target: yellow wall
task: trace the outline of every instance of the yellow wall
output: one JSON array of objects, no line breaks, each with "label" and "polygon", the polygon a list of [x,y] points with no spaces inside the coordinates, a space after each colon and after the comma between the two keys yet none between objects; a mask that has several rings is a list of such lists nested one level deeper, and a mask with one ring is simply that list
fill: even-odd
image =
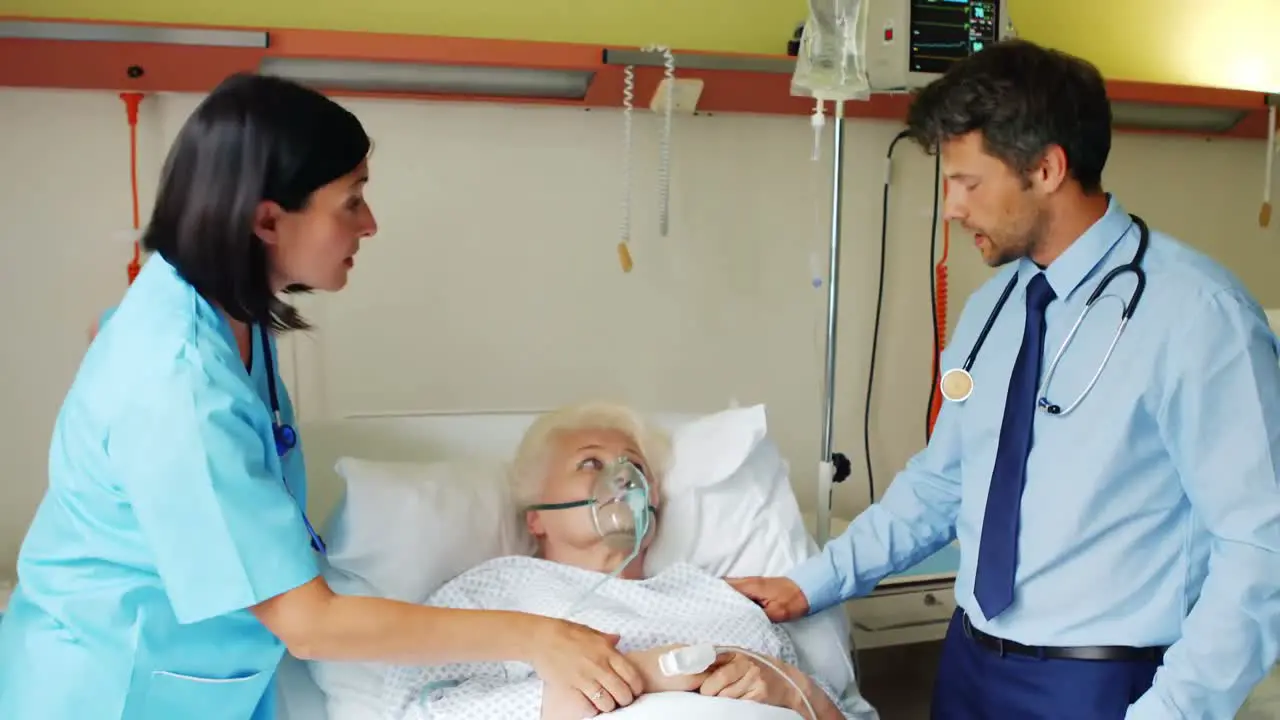
[{"label": "yellow wall", "polygon": [[[807,0],[385,0],[128,0],[0,0],[0,14],[173,22],[382,31],[634,45],[660,43],[678,48],[767,53],[781,53],[794,27],[806,14]],[[1280,0],[1012,0],[1014,18],[1023,37],[1083,56],[1098,64],[1109,77],[1280,92]]]},{"label": "yellow wall", "polygon": [[1280,0],[1015,0],[1011,13],[1022,36],[1081,55],[1098,64],[1108,77],[1172,83],[1225,87],[1280,93]]},{"label": "yellow wall", "polygon": [[662,44],[677,48],[768,53],[783,53],[796,25],[807,16],[807,0],[0,0],[0,9],[13,8],[17,14],[86,18],[359,30],[629,45]]}]

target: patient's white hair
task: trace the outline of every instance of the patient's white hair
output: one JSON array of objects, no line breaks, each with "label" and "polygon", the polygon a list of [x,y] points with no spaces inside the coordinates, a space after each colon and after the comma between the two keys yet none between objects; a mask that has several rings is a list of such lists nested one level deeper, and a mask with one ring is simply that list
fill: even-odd
[{"label": "patient's white hair", "polygon": [[536,419],[523,436],[512,462],[510,477],[513,498],[522,514],[525,508],[538,502],[549,472],[548,463],[553,441],[560,434],[585,430],[615,430],[623,433],[636,444],[646,463],[645,472],[651,484],[660,484],[669,470],[672,454],[670,437],[664,430],[627,406],[603,402],[589,402],[561,408],[547,413]]}]

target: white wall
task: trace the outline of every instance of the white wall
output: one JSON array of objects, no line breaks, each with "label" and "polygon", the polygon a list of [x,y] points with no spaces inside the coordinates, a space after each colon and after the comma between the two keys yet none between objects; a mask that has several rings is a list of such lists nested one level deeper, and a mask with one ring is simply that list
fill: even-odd
[{"label": "white wall", "polygon": [[[830,160],[810,161],[811,135],[806,118],[718,117],[678,118],[674,128],[671,237],[657,238],[656,166],[659,123],[647,115],[636,118],[633,274],[622,275],[614,255],[621,212],[621,118],[617,112],[364,100],[349,103],[377,140],[369,196],[382,231],[362,248],[350,286],[338,296],[310,298],[302,303],[319,330],[293,347],[294,390],[301,414],[311,420],[361,413],[434,410],[541,409],[581,398],[605,395],[649,409],[696,411],[722,407],[731,399],[769,404],[772,429],[791,461],[802,505],[810,506],[821,415],[822,330],[825,292],[809,286],[811,253],[825,260]],[[129,248],[114,234],[129,224],[128,141],[122,102],[112,94],[0,90],[0,164],[8,179],[0,196],[0,332],[0,406],[9,414],[0,450],[0,575],[7,575],[43,488],[50,427],[84,348],[86,325],[123,292]],[[1262,143],[1119,136],[1106,181],[1134,212],[1214,254],[1242,275],[1266,305],[1280,305],[1280,290],[1268,278],[1280,257],[1280,231],[1256,227],[1262,172]],[[877,488],[922,444],[930,368],[929,233],[932,161],[904,142],[897,152],[886,291],[872,421]],[[880,194],[886,145],[898,128],[892,123],[854,122],[849,132],[836,448],[854,459],[855,478],[838,490],[839,512],[847,516],[865,503],[862,420],[879,253]],[[197,100],[189,96],[160,96],[144,101],[140,137],[144,217],[167,144]],[[964,297],[987,274],[964,234],[956,233],[951,251],[952,323]]]}]

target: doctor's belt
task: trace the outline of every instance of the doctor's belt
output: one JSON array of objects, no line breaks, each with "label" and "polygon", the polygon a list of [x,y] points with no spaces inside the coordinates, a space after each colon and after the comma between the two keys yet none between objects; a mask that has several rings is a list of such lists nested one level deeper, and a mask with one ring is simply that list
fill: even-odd
[{"label": "doctor's belt", "polygon": [[1098,661],[1161,661],[1168,647],[1094,646],[1070,647],[1046,647],[1025,645],[985,633],[972,626],[968,614],[957,608],[957,613],[961,614],[961,623],[966,636],[980,646],[1001,655],[1015,655],[1045,659],[1060,659]]}]

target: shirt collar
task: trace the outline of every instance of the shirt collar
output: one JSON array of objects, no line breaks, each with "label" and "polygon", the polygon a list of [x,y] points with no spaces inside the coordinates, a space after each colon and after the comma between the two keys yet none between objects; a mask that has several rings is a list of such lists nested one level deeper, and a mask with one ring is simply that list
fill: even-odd
[{"label": "shirt collar", "polygon": [[[1108,207],[1104,215],[1079,237],[1056,259],[1043,271],[1057,298],[1065,301],[1069,296],[1090,274],[1099,263],[1133,226],[1131,216],[1114,197],[1108,194]],[[1018,276],[1024,286],[1040,269],[1028,258],[1022,258]]]}]

